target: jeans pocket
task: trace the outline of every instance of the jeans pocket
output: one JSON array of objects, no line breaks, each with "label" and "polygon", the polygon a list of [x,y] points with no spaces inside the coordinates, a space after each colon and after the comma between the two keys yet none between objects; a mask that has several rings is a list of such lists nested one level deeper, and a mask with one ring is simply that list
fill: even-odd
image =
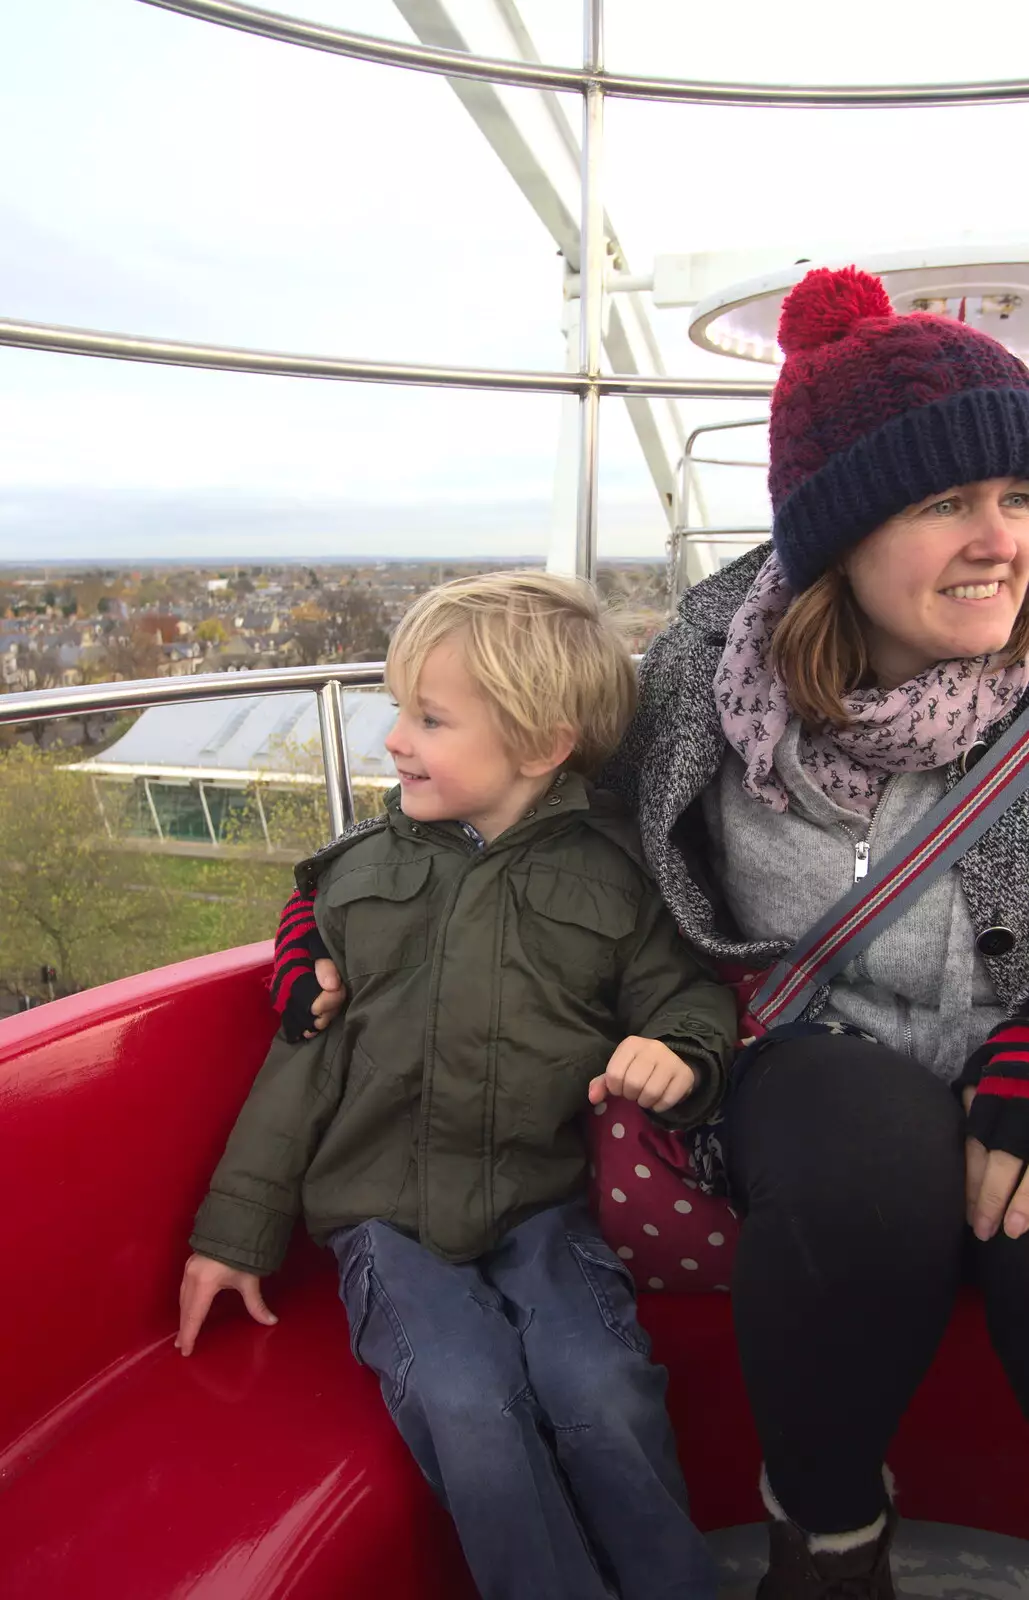
[{"label": "jeans pocket", "polygon": [[340,1292],[346,1308],[349,1323],[351,1349],[358,1362],[370,1367],[379,1377],[383,1395],[391,1414],[395,1414],[403,1399],[407,1379],[414,1353],[392,1301],[375,1273],[372,1258],[366,1255],[355,1263],[344,1274]]},{"label": "jeans pocket", "polygon": [[567,1238],[570,1249],[591,1291],[605,1325],[629,1348],[649,1357],[651,1348],[649,1338],[638,1322],[636,1314],[636,1293],[632,1277],[622,1261],[598,1238],[569,1234]]}]

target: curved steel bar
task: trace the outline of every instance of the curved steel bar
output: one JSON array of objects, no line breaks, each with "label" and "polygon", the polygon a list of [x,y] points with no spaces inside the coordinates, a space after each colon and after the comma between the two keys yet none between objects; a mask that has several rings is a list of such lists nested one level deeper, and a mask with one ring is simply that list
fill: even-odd
[{"label": "curved steel bar", "polygon": [[263,375],[534,393],[567,393],[581,395],[592,387],[602,394],[735,399],[768,397],[773,386],[772,380],[712,380],[613,374],[592,379],[572,372],[516,371],[420,366],[201,345],[139,336],[0,319],[0,345],[59,353]]},{"label": "curved steel bar", "polygon": [[[580,373],[590,384],[579,397],[579,463],[576,512],[575,574],[592,582],[596,576],[599,518],[599,454],[600,394],[597,384],[601,367],[606,246],[602,189],[603,125],[603,90],[592,83],[583,101],[580,173],[581,212],[580,217]],[[603,0],[584,0],[584,68],[595,71],[603,65]]]},{"label": "curved steel bar", "polygon": [[426,366],[213,346],[123,334],[0,319],[0,345],[203,369],[334,380],[552,393],[580,393],[584,383],[575,373],[515,371]]},{"label": "curved steel bar", "polygon": [[318,713],[329,818],[334,837],[340,834],[355,821],[353,793],[346,737],[342,686],[338,680],[331,680],[318,691]]},{"label": "curved steel bar", "polygon": [[146,4],[274,40],[373,63],[471,79],[553,90],[582,91],[588,78],[582,69],[475,56],[467,53],[367,35],[229,0],[142,0]]},{"label": "curved steel bar", "polygon": [[592,85],[599,85],[607,95],[624,98],[709,105],[733,105],[772,108],[837,108],[912,107],[1015,102],[1029,99],[1029,79],[933,84],[866,85],[762,85],[680,80],[628,75],[480,56],[364,35],[229,0],[142,0],[146,4],[278,41],[380,64],[514,86],[583,93]]},{"label": "curved steel bar", "polygon": [[383,662],[266,669],[86,685],[0,695],[0,725],[50,719],[99,712],[147,708],[153,706],[260,694],[320,691],[329,683],[337,683],[346,688],[375,687],[383,683]]},{"label": "curved steel bar", "polygon": [[697,438],[706,433],[720,431],[738,430],[743,428],[768,425],[768,417],[762,417],[730,421],[702,424],[694,428],[687,438],[684,450],[684,458],[692,456],[693,447]]},{"label": "curved steel bar", "polygon": [[775,379],[708,379],[684,378],[667,375],[654,376],[646,375],[612,374],[598,377],[596,387],[602,396],[643,396],[687,399],[768,400],[775,386]]}]

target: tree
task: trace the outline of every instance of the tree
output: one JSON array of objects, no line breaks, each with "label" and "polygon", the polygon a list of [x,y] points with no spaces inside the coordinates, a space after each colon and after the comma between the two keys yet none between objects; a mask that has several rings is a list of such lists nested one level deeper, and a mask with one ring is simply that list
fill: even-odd
[{"label": "tree", "polygon": [[0,856],[0,968],[9,986],[19,986],[25,973],[36,973],[43,964],[56,966],[59,988],[69,991],[151,966],[168,909],[146,856],[111,850],[92,789],[81,775],[61,769],[58,761],[32,746],[19,745],[0,753],[0,836],[5,844]]},{"label": "tree", "polygon": [[19,665],[24,659],[25,665],[35,673],[35,689],[44,689],[61,684],[63,673],[58,651],[52,647],[43,650],[26,654],[23,658],[19,650]]},{"label": "tree", "polygon": [[292,610],[291,617],[295,630],[291,645],[300,665],[310,665],[326,659],[330,651],[329,615],[323,607],[312,600],[303,602]]},{"label": "tree", "polygon": [[[37,655],[26,642],[22,641],[17,645],[16,660],[17,671],[24,675],[26,684],[32,683],[37,687],[43,687],[39,681],[39,677],[36,671]],[[31,679],[27,678],[30,672],[36,675]]]},{"label": "tree", "polygon": [[195,629],[195,636],[198,641],[207,645],[220,645],[226,641],[228,634],[224,624],[220,618],[212,616],[203,620]]},{"label": "tree", "polygon": [[108,637],[101,655],[90,669],[91,682],[104,682],[120,679],[129,680],[157,677],[163,658],[162,651],[154,636],[136,627],[129,635],[112,635]]},{"label": "tree", "polygon": [[173,615],[165,613],[147,613],[136,619],[135,632],[150,637],[157,644],[167,644],[173,642],[178,636],[178,618]]},{"label": "tree", "polygon": [[79,582],[75,591],[78,604],[79,615],[86,617],[99,613],[109,608],[110,600],[106,585],[101,574],[94,573],[86,576]]},{"label": "tree", "polygon": [[347,660],[382,660],[385,656],[389,641],[388,618],[382,603],[375,591],[363,583],[352,583],[338,590],[333,598],[329,629],[329,642],[336,658]]},{"label": "tree", "polygon": [[138,587],[137,596],[137,604],[141,607],[156,606],[167,600],[169,589],[169,584],[166,577],[149,577],[141,580]]}]

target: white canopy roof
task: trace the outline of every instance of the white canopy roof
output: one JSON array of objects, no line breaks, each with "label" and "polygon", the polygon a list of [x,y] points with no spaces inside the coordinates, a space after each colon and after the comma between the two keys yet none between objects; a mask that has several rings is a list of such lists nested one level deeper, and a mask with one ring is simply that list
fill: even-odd
[{"label": "white canopy roof", "polygon": [[[167,780],[208,779],[224,782],[322,782],[321,747],[316,698],[310,693],[256,695],[226,700],[154,707],[144,711],[125,735],[99,757],[76,764],[76,770],[106,776],[163,778]],[[346,691],[343,696],[347,742],[353,780],[386,786],[396,781],[394,765],[383,743],[396,714],[386,690]]]}]

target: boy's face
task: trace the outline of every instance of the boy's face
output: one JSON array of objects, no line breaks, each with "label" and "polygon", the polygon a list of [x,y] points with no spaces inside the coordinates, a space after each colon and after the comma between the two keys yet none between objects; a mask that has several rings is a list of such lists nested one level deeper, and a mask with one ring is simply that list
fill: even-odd
[{"label": "boy's face", "polygon": [[396,766],[402,789],[402,809],[409,818],[420,821],[456,820],[470,823],[489,842],[517,821],[540,793],[550,775],[528,770],[507,747],[489,705],[479,693],[467,669],[461,637],[457,636],[444,641],[428,654],[417,682],[398,703],[398,718],[385,742]]}]

